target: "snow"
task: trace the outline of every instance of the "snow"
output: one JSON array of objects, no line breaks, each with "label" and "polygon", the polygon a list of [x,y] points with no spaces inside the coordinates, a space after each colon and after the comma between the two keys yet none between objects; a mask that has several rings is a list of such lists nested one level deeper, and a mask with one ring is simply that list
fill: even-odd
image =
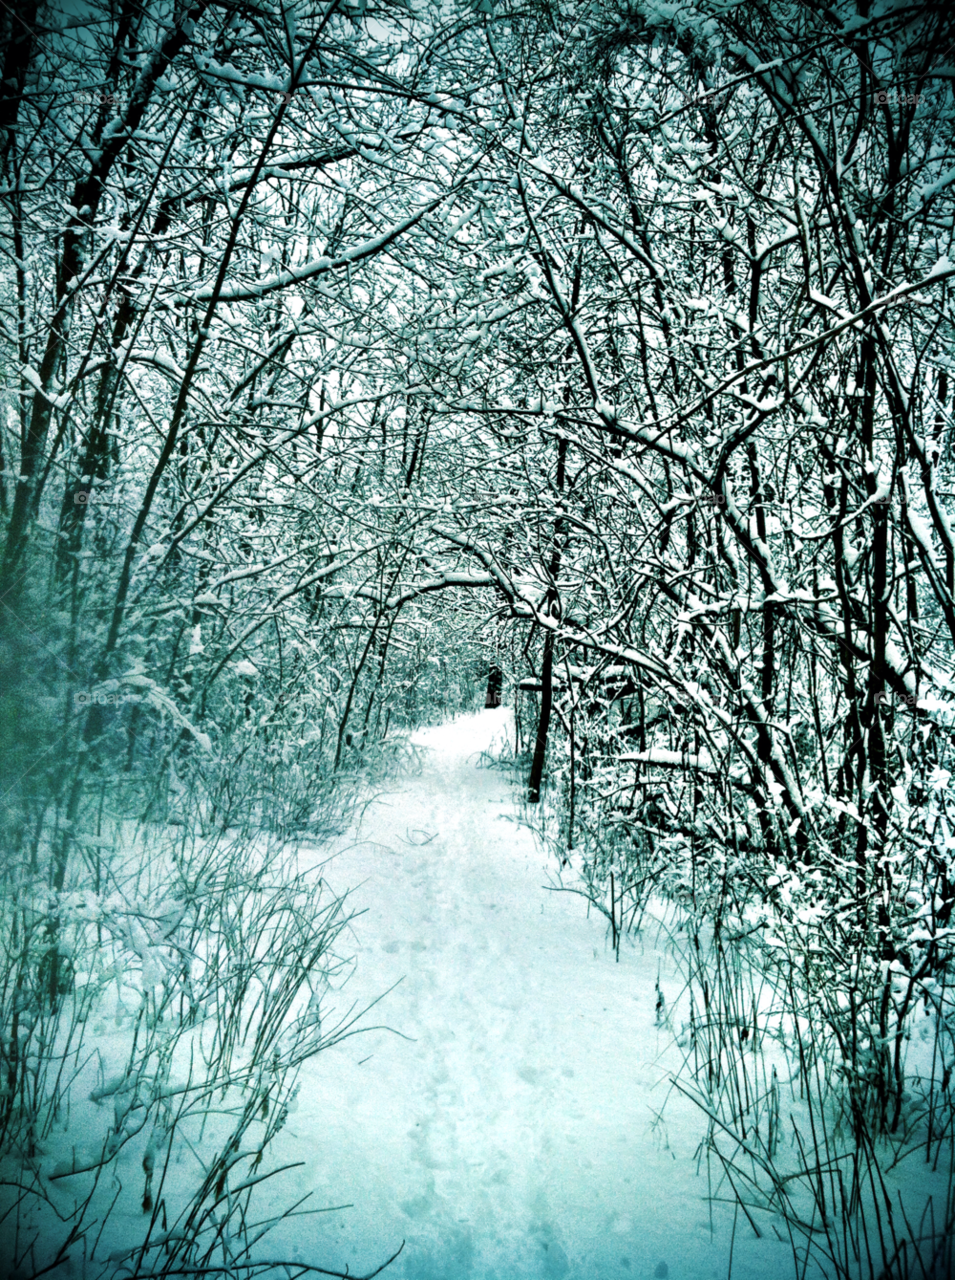
[{"label": "snow", "polygon": [[948,275],[955,271],[955,264],[947,256],[943,255],[936,262],[928,273],[927,279],[931,279],[940,275]]},{"label": "snow", "polygon": [[[673,1084],[675,1074],[689,1088],[686,984],[678,958],[681,941],[648,912],[641,933],[623,941],[617,963],[602,919],[578,895],[554,891],[554,864],[522,821],[514,773],[500,764],[513,740],[512,714],[502,707],[414,734],[407,763],[363,809],[356,824],[340,836],[299,850],[297,867],[347,897],[350,925],[334,949],[350,963],[311,975],[301,1026],[337,1027],[362,1012],[361,1029],[305,1062],[265,1168],[283,1170],[256,1185],[251,1216],[275,1224],[253,1251],[276,1264],[260,1274],[283,1275],[279,1260],[361,1277],[404,1248],[385,1275],[404,1280],[609,1280],[668,1276],[676,1280],[766,1280],[795,1274],[783,1219],[758,1211],[759,1239],[735,1207],[716,1156],[707,1157],[705,1117]],[[170,1241],[183,1224],[177,1216],[222,1144],[228,1113],[194,1073],[185,1042],[162,1085],[155,1066],[126,1070],[136,993],[163,981],[190,956],[169,944],[189,905],[163,891],[158,898],[82,895],[60,904],[125,939],[133,971],[115,974],[115,1019],[98,1009],[68,1114],[25,1166],[64,1213],[109,1160],[102,1193],[117,1197],[90,1258],[76,1256],[70,1274],[104,1280],[137,1254],[149,1228],[151,1257],[168,1228],[142,1212],[144,1180],[162,1175]],[[760,1053],[764,1077],[777,1068],[784,1098],[777,1123],[806,1125],[802,1104],[787,1090],[784,1054],[765,1039]],[[250,1128],[229,1193],[232,1200],[259,1175],[249,1162],[265,1117]],[[779,893],[804,895],[793,908],[808,920],[817,904],[781,863]],[[918,1026],[911,1050],[922,1073],[934,1070],[926,1024]],[[776,997],[770,982],[757,973],[749,1000],[765,1012]],[[916,1200],[925,1198],[935,1174],[910,1170]],[[174,1124],[179,1138],[167,1162],[165,1137]],[[941,769],[932,783],[942,790],[951,778]],[[160,1105],[144,1109],[155,1081]],[[243,1078],[243,1059],[236,1049],[235,1080]]]},{"label": "snow", "polygon": [[439,197],[419,209],[413,214],[391,227],[382,234],[346,250],[333,260],[325,255],[272,275],[252,284],[233,283],[219,287],[209,286],[198,291],[193,295],[196,302],[210,301],[213,297],[220,301],[238,301],[256,298],[297,281],[302,281],[346,267],[373,255],[411,228],[442,202],[443,197]]},{"label": "snow", "polygon": [[37,370],[25,364],[20,366],[21,377],[37,392],[43,396],[55,409],[62,410],[68,407],[72,400],[72,394],[66,393],[57,395],[43,386],[42,380]]},{"label": "snow", "polygon": [[[354,925],[355,972],[335,998],[340,1006],[369,1003],[393,987],[367,1020],[390,1028],[363,1033],[322,1054],[303,1069],[299,1106],[282,1135],[276,1157],[305,1164],[283,1180],[288,1203],[310,1190],[313,1208],[349,1203],[353,1207],[274,1230],[268,1253],[356,1274],[370,1271],[405,1241],[404,1251],[385,1274],[415,1280],[521,1280],[525,1277],[645,1277],[668,1274],[675,1280],[724,1280],[734,1217],[729,1203],[714,1205],[711,1224],[704,1159],[700,1176],[693,1156],[706,1128],[700,1112],[671,1089],[667,1078],[682,1062],[671,1031],[656,1025],[656,977],[669,1001],[681,990],[675,964],[661,940],[649,933],[615,963],[602,924],[577,896],[547,891],[548,860],[519,818],[508,773],[488,766],[481,752],[498,751],[513,733],[509,711],[500,708],[417,733],[421,770],[375,802],[325,875],[338,891],[359,884],[348,901],[363,913]],[[757,1240],[738,1223],[731,1271],[736,1280],[792,1274],[791,1254],[775,1238]]]}]

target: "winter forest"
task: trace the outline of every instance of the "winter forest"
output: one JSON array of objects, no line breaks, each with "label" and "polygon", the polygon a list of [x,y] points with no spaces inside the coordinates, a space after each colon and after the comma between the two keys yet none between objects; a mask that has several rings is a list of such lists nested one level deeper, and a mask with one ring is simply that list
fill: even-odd
[{"label": "winter forest", "polygon": [[955,1273],[955,496],[955,8],[933,0],[3,0],[0,25],[0,1277],[117,1280],[389,1275],[409,1279],[946,1280]]}]

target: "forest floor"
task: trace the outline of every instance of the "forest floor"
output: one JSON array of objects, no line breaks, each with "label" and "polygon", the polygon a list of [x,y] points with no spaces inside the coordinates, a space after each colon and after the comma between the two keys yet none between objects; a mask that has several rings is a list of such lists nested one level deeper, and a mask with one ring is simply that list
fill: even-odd
[{"label": "forest floor", "polygon": [[603,920],[577,895],[550,891],[548,857],[522,824],[513,773],[488,763],[513,735],[511,714],[502,709],[478,713],[413,735],[419,761],[366,808],[359,827],[338,843],[325,877],[361,915],[343,946],[357,957],[352,974],[330,1000],[341,1012],[389,992],[363,1021],[384,1027],[349,1038],[304,1066],[297,1105],[272,1154],[303,1165],[271,1182],[271,1194],[288,1202],[311,1191],[311,1208],[349,1204],[350,1208],[287,1220],[270,1238],[269,1255],[365,1275],[405,1241],[403,1252],[385,1274],[417,1280],[521,1280],[525,1277],[702,1280],[772,1280],[793,1275],[792,1253],[768,1225],[758,1240],[740,1212],[735,1231],[732,1193],[712,1168],[716,1204],[709,1201],[706,1159],[696,1156],[706,1130],[704,1118],[669,1082],[682,1063],[672,1028],[656,1025],[656,978],[668,1003],[679,997],[681,977],[662,932],[649,925],[614,958]]}]

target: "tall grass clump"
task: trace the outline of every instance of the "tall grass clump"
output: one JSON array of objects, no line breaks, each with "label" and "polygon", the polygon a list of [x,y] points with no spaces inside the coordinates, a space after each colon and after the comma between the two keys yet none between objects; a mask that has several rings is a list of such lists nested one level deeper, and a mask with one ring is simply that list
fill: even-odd
[{"label": "tall grass clump", "polygon": [[[335,1004],[348,967],[339,943],[351,917],[345,897],[329,890],[315,849],[350,822],[363,786],[359,769],[334,768],[342,708],[312,679],[296,699],[249,677],[213,682],[222,664],[210,645],[205,667],[195,654],[187,681],[158,679],[155,667],[127,654],[116,675],[99,679],[70,639],[70,626],[26,592],[20,602],[22,644],[8,625],[0,636],[3,685],[0,749],[2,856],[0,860],[0,1259],[19,1280],[57,1273],[60,1266],[90,1278],[257,1274],[269,1256],[268,1231],[287,1215],[320,1210],[280,1184],[289,1167],[280,1139],[296,1100],[300,1065],[357,1030],[362,1011]],[[388,750],[374,742],[366,756],[381,772],[390,767]],[[262,671],[269,672],[269,652],[259,652]]]},{"label": "tall grass clump", "polygon": [[836,910],[821,911],[811,891],[797,892],[792,878],[784,890],[793,910],[765,915],[757,926],[728,914],[714,923],[681,909],[669,933],[687,981],[679,1032],[685,1065],[675,1084],[697,1103],[709,1121],[704,1145],[723,1172],[710,1194],[736,1199],[757,1235],[772,1230],[792,1242],[795,1273],[845,1277],[932,1277],[952,1274],[955,1204],[952,1179],[953,1108],[949,1086],[954,1056],[949,947],[894,962],[875,962],[863,939],[848,937]]},{"label": "tall grass clump", "polygon": [[344,899],[328,891],[319,870],[301,871],[294,848],[263,835],[255,842],[229,834],[197,836],[193,830],[103,820],[98,837],[76,834],[81,853],[61,890],[52,892],[46,877],[25,867],[6,875],[0,907],[0,1160],[0,1240],[18,1275],[35,1276],[67,1261],[85,1275],[243,1274],[257,1262],[256,1246],[271,1222],[256,1211],[257,1189],[281,1172],[273,1147],[295,1102],[298,1066],[354,1029],[355,1017],[330,1015],[326,999],[344,962],[336,946],[349,917]]}]

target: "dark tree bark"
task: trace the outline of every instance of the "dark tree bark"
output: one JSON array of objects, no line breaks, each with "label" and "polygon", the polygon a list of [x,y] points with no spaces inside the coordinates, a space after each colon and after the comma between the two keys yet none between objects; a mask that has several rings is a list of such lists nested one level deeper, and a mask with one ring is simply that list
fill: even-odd
[{"label": "dark tree bark", "polygon": [[[542,686],[540,715],[530,776],[528,784],[528,802],[534,804],[539,802],[553,698],[554,631],[549,628],[545,633],[544,639],[541,678]],[[547,609],[556,618],[560,618],[560,605],[558,586],[563,542],[566,536],[566,521],[562,514],[554,522],[553,541],[550,564],[550,587]],[[556,480],[556,488],[558,495],[562,496],[565,488],[567,449],[567,440],[562,436],[558,441]]]},{"label": "dark tree bark", "polygon": [[503,672],[498,665],[492,664],[489,670],[485,703],[485,708],[498,708],[501,704],[502,698]]},{"label": "dark tree bark", "polygon": [[549,630],[545,633],[541,674],[541,707],[528,786],[528,803],[535,804],[539,802],[553,700],[553,664],[554,642],[553,631]]}]

